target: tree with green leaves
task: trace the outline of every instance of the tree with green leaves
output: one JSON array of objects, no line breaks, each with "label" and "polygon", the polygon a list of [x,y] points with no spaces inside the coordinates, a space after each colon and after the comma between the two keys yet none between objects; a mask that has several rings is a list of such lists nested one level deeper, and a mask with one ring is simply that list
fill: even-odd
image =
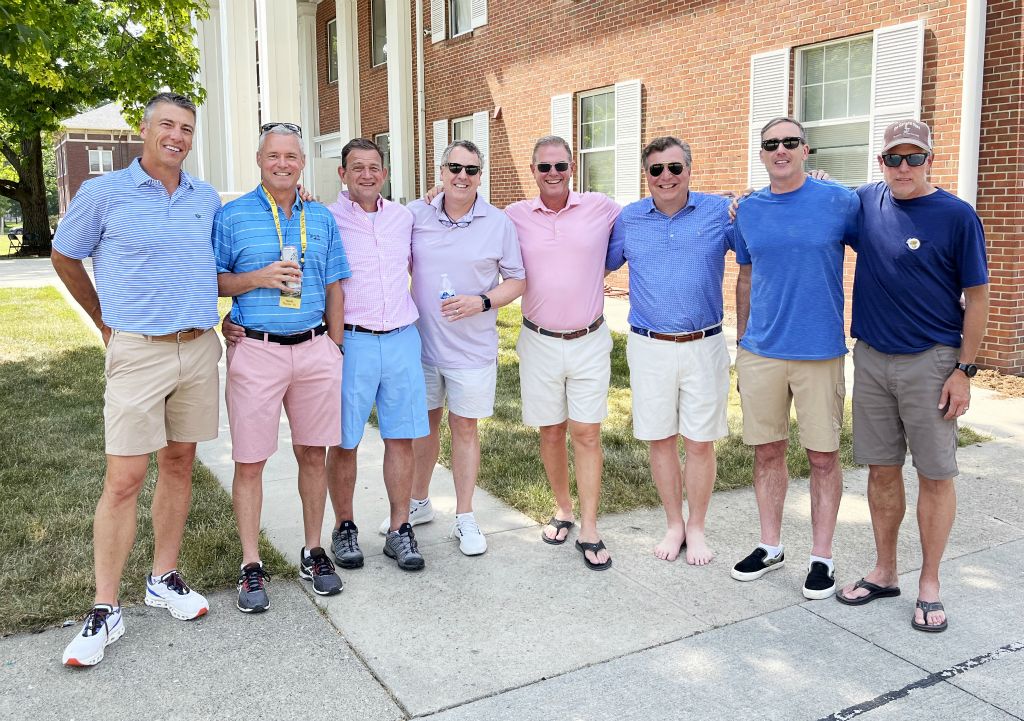
[{"label": "tree with green leaves", "polygon": [[138,125],[146,99],[165,87],[201,102],[206,94],[197,81],[198,52],[193,43],[192,17],[207,17],[207,0],[0,0],[0,194],[18,202],[23,213],[26,252],[49,252],[50,238],[43,154],[44,136],[57,130],[62,120],[115,99],[123,104],[128,122]]}]

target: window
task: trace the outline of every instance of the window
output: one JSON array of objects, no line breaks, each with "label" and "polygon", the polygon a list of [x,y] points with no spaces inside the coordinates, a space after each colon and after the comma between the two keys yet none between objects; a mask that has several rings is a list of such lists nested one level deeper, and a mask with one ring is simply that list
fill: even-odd
[{"label": "window", "polygon": [[382,133],[374,136],[374,141],[378,146],[382,152],[383,158],[383,166],[388,170],[388,176],[381,190],[381,195],[388,200],[392,200],[390,171],[391,167],[390,156],[390,146],[389,133]]},{"label": "window", "polygon": [[801,49],[797,56],[798,116],[805,125],[808,143],[812,151],[806,167],[823,169],[839,182],[853,187],[868,181],[868,165],[865,161],[870,144],[873,36],[868,35]]},{"label": "window", "polygon": [[467,140],[474,143],[474,136],[473,117],[467,117],[455,119],[451,121],[451,137],[453,142],[457,140]]},{"label": "window", "polygon": [[449,0],[450,25],[451,29],[451,37],[455,37],[472,31],[471,9],[471,0]]},{"label": "window", "polygon": [[371,66],[378,66],[386,63],[386,0],[371,0]]},{"label": "window", "polygon": [[89,170],[90,174],[101,174],[113,171],[112,156],[112,150],[108,149],[89,149]]},{"label": "window", "polygon": [[612,87],[579,95],[579,166],[581,190],[601,192],[615,198],[615,92]]},{"label": "window", "polygon": [[338,47],[337,24],[336,20],[332,20],[327,23],[326,31],[327,37],[327,53],[328,83],[337,82],[339,70],[338,57]]}]

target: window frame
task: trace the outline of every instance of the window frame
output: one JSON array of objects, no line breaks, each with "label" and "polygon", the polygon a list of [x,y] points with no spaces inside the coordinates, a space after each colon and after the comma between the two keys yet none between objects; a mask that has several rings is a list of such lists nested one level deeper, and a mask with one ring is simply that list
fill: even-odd
[{"label": "window frame", "polygon": [[577,168],[579,192],[587,192],[591,189],[585,186],[586,155],[596,152],[606,152],[611,151],[612,163],[612,189],[609,197],[615,199],[616,189],[616,150],[614,126],[611,145],[594,148],[584,148],[583,139],[583,103],[584,99],[606,94],[611,96],[613,101],[612,114],[613,123],[617,120],[616,114],[615,97],[616,90],[614,85],[604,87],[576,93],[576,105],[575,132],[576,138],[575,157]]},{"label": "window frame", "polygon": [[390,131],[385,131],[373,135],[373,141],[381,148],[381,138],[387,138],[387,153],[382,159],[383,163],[383,167],[387,169],[387,177],[381,191],[381,196],[389,200],[393,200],[392,194],[391,179],[390,144]]},{"label": "window frame", "polygon": [[[459,139],[474,142],[474,119],[472,115],[455,118],[452,118],[449,122],[449,143]],[[469,123],[469,131],[468,136],[457,138],[455,131],[456,124],[464,124]]]},{"label": "window frame", "polygon": [[[377,35],[375,31],[375,26],[378,16],[374,9],[377,0],[370,0],[370,13],[371,17],[370,28],[370,62],[371,68],[384,67],[387,63],[386,44],[387,46],[386,33],[386,10],[382,19],[384,32],[384,43],[380,48],[380,55],[383,59],[379,62],[376,62],[376,48],[375,43]],[[380,0],[380,4],[384,4],[387,0]]]},{"label": "window frame", "polygon": [[[327,80],[328,84],[338,83],[340,71],[338,53],[337,22],[337,17],[326,22],[326,50]],[[334,73],[334,77],[331,76],[332,66]],[[333,48],[333,64],[332,61],[332,46]]]},{"label": "window frame", "polygon": [[[445,0],[448,11],[448,19],[449,39],[453,39],[473,33],[472,0]],[[460,32],[456,32],[455,19],[455,4],[461,2],[467,6],[468,18],[468,27]]]},{"label": "window frame", "polygon": [[[89,148],[88,153],[89,175],[102,175],[113,171],[113,150],[104,148]],[[93,153],[99,153],[99,160],[98,164],[99,170],[93,170]],[[104,160],[109,159],[109,163],[107,165],[107,169],[104,169]]]}]

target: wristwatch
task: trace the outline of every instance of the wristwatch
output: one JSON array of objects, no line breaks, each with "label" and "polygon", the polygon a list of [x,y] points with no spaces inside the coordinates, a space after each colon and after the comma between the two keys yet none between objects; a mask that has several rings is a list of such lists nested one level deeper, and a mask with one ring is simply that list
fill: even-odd
[{"label": "wristwatch", "polygon": [[491,301],[487,295],[480,294],[480,298],[482,299],[483,303],[483,311],[485,312],[491,309],[492,305]]},{"label": "wristwatch", "polygon": [[961,370],[968,378],[972,378],[978,373],[978,368],[976,364],[971,364],[957,363],[954,368],[954,370]]}]

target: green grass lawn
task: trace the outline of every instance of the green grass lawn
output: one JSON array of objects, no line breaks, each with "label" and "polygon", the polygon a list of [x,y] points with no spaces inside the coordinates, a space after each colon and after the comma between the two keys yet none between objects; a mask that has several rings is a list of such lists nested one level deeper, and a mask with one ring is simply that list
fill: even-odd
[{"label": "green grass lawn", "polygon": [[[479,483],[490,492],[538,521],[546,520],[554,508],[554,502],[539,454],[539,436],[536,430],[522,425],[518,367],[515,345],[521,322],[521,312],[514,303],[499,311],[498,326],[500,337],[499,362],[494,415],[480,424],[482,450]],[[609,396],[609,415],[603,425],[602,436],[605,458],[600,512],[608,513],[661,505],[649,471],[647,444],[632,437],[631,402],[625,335],[613,332],[612,372]],[[742,443],[741,432],[740,400],[732,380],[729,401],[729,436],[717,442],[718,471],[715,490],[723,490],[749,486],[752,482],[753,450]],[[788,464],[791,477],[808,477],[809,469],[806,453],[800,446],[795,422],[791,422]],[[846,416],[841,438],[840,458],[844,467],[853,467],[850,407],[847,401]],[[450,439],[443,424],[441,463],[450,465]],[[985,439],[970,429],[961,429],[961,446]]]},{"label": "green grass lawn", "polygon": [[[39,628],[85,614],[93,601],[92,518],[102,487],[105,462],[103,440],[103,382],[104,352],[98,340],[53,288],[0,290],[0,551],[0,634]],[[235,587],[241,554],[230,499],[207,468],[197,463],[193,475],[194,489],[191,515],[187,524],[180,565],[189,583],[204,592]],[[156,476],[153,464],[139,503],[138,537],[124,573],[120,599],[127,604],[141,603],[152,553],[153,539],[149,508]],[[293,572],[288,562],[262,538],[261,555],[271,574]]]}]

